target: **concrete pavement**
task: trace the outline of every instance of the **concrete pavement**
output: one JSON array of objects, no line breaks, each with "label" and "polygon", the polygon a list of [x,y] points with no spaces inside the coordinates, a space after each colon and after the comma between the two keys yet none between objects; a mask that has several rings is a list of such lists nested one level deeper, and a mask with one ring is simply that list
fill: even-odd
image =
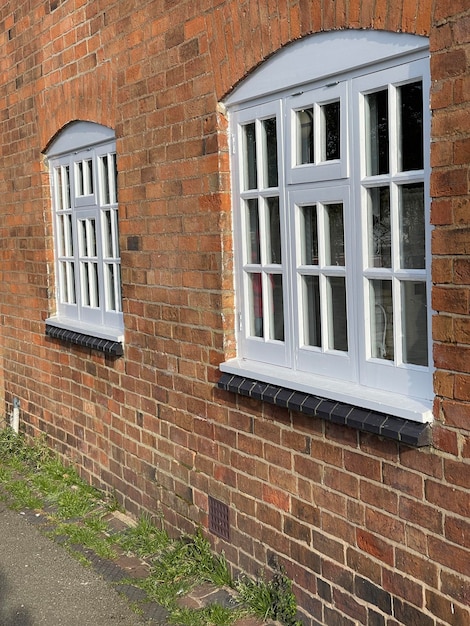
[{"label": "concrete pavement", "polygon": [[105,582],[93,569],[85,567],[76,561],[59,545],[42,534],[40,530],[29,522],[25,515],[10,510],[0,501],[0,626],[141,626],[158,622],[145,620],[134,613],[128,604],[109,583]]}]

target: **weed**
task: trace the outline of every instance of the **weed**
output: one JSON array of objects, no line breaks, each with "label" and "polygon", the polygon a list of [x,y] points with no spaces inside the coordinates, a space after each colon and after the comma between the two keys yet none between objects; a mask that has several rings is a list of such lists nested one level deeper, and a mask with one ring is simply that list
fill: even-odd
[{"label": "weed", "polygon": [[15,510],[19,510],[22,508],[36,509],[41,507],[42,501],[34,492],[26,482],[19,480],[15,480],[4,486],[9,496],[8,503],[11,508]]},{"label": "weed", "polygon": [[170,539],[166,532],[155,527],[149,515],[142,515],[139,519],[137,525],[124,531],[118,539],[119,545],[125,550],[133,553],[143,558],[155,555],[168,546]]},{"label": "weed", "polygon": [[111,540],[107,537],[97,532],[92,528],[86,525],[79,525],[72,523],[61,523],[53,530],[53,535],[58,536],[64,536],[67,538],[65,542],[66,546],[73,549],[73,546],[82,546],[89,549],[102,558],[111,559],[115,557],[117,553],[112,549]]},{"label": "weed", "polygon": [[169,623],[181,626],[231,626],[241,614],[231,608],[216,604],[212,604],[199,610],[184,608],[178,608],[173,611],[169,618]]},{"label": "weed", "polygon": [[233,585],[224,556],[213,555],[209,543],[203,536],[200,530],[194,536],[186,535],[176,540],[169,541],[160,547],[159,551],[152,560],[152,566],[149,576],[138,584],[145,590],[151,599],[168,608],[176,610],[176,598],[186,595],[197,583],[210,582],[218,586]]},{"label": "weed", "polygon": [[247,607],[252,613],[264,620],[271,619],[279,621],[287,626],[301,626],[301,623],[295,618],[297,610],[297,604],[292,589],[292,584],[290,580],[286,575],[282,567],[278,566],[271,580],[267,580],[264,571],[261,576],[254,580],[244,576],[239,578],[235,586],[243,605]]},{"label": "weed", "polygon": [[73,485],[69,487],[66,484],[65,489],[56,491],[47,497],[48,502],[56,506],[57,510],[57,516],[61,519],[68,519],[81,518],[91,512],[96,506],[96,500],[85,490],[81,489],[77,486]]},{"label": "weed", "polygon": [[198,576],[203,580],[219,586],[232,586],[233,584],[228,566],[224,556],[214,554],[208,541],[204,538],[200,529],[186,544],[186,558],[193,562]]}]

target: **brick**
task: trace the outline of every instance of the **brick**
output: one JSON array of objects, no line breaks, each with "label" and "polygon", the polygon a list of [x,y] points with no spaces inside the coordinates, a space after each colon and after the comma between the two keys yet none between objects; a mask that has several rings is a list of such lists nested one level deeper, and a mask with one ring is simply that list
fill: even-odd
[{"label": "brick", "polygon": [[444,525],[444,534],[447,539],[463,548],[470,550],[470,522],[458,518],[447,516]]},{"label": "brick", "polygon": [[400,498],[399,513],[401,518],[408,521],[416,526],[420,526],[421,528],[428,529],[436,533],[441,533],[443,525],[443,513],[434,507],[408,498]]},{"label": "brick", "polygon": [[359,482],[357,477],[353,475],[338,471],[337,469],[331,468],[326,468],[324,476],[324,484],[328,487],[352,497],[357,498],[359,491]]},{"label": "brick", "polygon": [[459,572],[466,577],[470,576],[470,566],[469,551],[461,548],[435,537],[430,537],[428,542],[429,548],[429,557],[454,571]]},{"label": "brick", "polygon": [[383,484],[408,495],[418,498],[422,497],[423,493],[423,479],[421,475],[417,473],[390,465],[391,464],[383,464]]},{"label": "brick", "polygon": [[352,618],[357,622],[361,623],[365,623],[367,612],[365,607],[355,600],[353,596],[342,592],[334,588],[333,593],[334,604],[336,608]]},{"label": "brick", "polygon": [[405,624],[408,626],[434,626],[434,619],[415,607],[405,602],[398,600],[394,600],[394,615],[400,624],[401,623]]},{"label": "brick", "polygon": [[389,565],[393,565],[394,557],[394,553],[392,545],[373,534],[364,530],[358,529],[356,533],[357,544],[360,549]]},{"label": "brick", "polygon": [[437,593],[427,589],[426,594],[426,606],[430,612],[445,623],[451,624],[454,626],[466,626],[470,620],[470,611],[459,606],[445,597]]},{"label": "brick", "polygon": [[429,480],[427,480],[425,488],[426,498],[429,502],[436,505],[444,510],[451,511],[465,518],[469,516],[470,510],[470,493],[454,488],[449,488],[449,486]]},{"label": "brick", "polygon": [[434,358],[436,367],[438,367],[459,372],[466,372],[467,363],[469,362],[470,354],[470,347],[453,345],[441,345],[437,344],[434,349]]},{"label": "brick", "polygon": [[422,607],[423,603],[423,584],[416,579],[405,576],[395,570],[384,569],[383,574],[383,588],[393,596],[394,605],[398,598],[409,602],[415,606]]},{"label": "brick", "polygon": [[392,598],[390,594],[381,587],[374,584],[370,581],[359,576],[355,576],[354,591],[357,596],[386,614],[391,616],[392,606]]},{"label": "brick", "polygon": [[437,565],[431,562],[428,558],[424,558],[411,553],[404,549],[397,548],[396,553],[396,569],[401,572],[429,586],[430,587],[437,588],[439,577],[439,570]]},{"label": "brick", "polygon": [[434,54],[431,60],[431,71],[435,80],[452,77],[465,72],[466,66],[466,57],[464,49],[449,49],[443,52]]},{"label": "brick", "polygon": [[333,588],[338,587],[342,590],[350,593],[354,593],[354,578],[353,573],[344,568],[338,563],[324,558],[322,567],[322,571],[324,578],[332,583]]},{"label": "brick", "polygon": [[441,589],[442,593],[456,600],[465,606],[470,606],[470,587],[467,580],[459,574],[443,570],[441,574]]},{"label": "brick", "polygon": [[285,534],[289,537],[291,537],[295,540],[304,542],[310,546],[312,536],[312,532],[310,526],[306,524],[300,522],[289,517],[285,517],[283,529]]},{"label": "brick", "polygon": [[368,530],[381,536],[382,538],[391,540],[398,543],[403,543],[405,539],[405,525],[402,521],[372,509],[367,509],[365,516],[365,523]]},{"label": "brick", "polygon": [[432,303],[434,310],[441,312],[445,312],[461,314],[467,313],[469,305],[469,289],[452,287],[434,287],[432,294]]}]

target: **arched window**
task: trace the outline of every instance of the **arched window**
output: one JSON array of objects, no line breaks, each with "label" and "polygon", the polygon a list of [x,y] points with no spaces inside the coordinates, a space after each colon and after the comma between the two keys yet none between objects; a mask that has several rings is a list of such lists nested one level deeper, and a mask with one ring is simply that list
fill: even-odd
[{"label": "arched window", "polygon": [[118,209],[116,153],[114,132],[109,128],[89,122],[74,122],[65,128],[52,143],[46,153],[49,161],[53,216],[56,284],[56,314],[47,320],[46,327],[48,335],[58,337],[114,353],[122,353],[123,320],[121,302],[120,258],[118,235]]},{"label": "arched window", "polygon": [[230,120],[237,308],[237,358],[221,365],[222,371],[294,390],[415,421],[426,422],[432,419],[432,376],[430,343],[429,100],[429,51],[426,37],[371,31],[340,31],[310,36],[281,50],[247,78],[225,101]]}]

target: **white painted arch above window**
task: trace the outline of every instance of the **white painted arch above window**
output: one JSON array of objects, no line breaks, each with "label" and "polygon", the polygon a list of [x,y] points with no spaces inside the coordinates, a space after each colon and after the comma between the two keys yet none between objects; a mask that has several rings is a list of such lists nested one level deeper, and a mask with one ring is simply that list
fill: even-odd
[{"label": "white painted arch above window", "polygon": [[59,156],[73,151],[111,141],[115,140],[115,134],[112,129],[97,123],[85,121],[74,121],[67,125],[52,141],[45,152],[49,158]]},{"label": "white painted arch above window", "polygon": [[398,65],[400,57],[414,53],[420,54],[429,48],[429,42],[427,37],[409,34],[370,30],[342,30],[318,33],[288,45],[276,53],[248,76],[224,101],[225,105],[232,107],[241,103],[288,89],[295,85],[297,89],[302,85],[373,64],[378,64],[382,61],[389,63],[395,59]]}]

